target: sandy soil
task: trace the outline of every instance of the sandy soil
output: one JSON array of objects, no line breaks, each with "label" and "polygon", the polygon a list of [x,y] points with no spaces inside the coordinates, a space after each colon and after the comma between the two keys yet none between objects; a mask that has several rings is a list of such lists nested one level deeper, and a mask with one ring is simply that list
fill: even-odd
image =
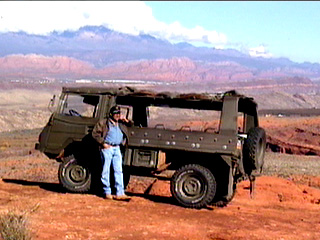
[{"label": "sandy soil", "polygon": [[[131,178],[128,188],[128,194],[132,196],[131,202],[119,202],[111,200],[105,200],[95,195],[66,193],[60,186],[57,179],[57,163],[38,153],[33,153],[26,156],[15,156],[0,159],[1,178],[0,183],[0,212],[5,212],[9,210],[26,213],[33,239],[197,239],[226,240],[263,239],[296,240],[305,239],[312,240],[320,239],[320,177],[294,176],[283,178],[272,176],[262,176],[257,179],[257,191],[254,199],[249,198],[249,182],[245,181],[239,184],[236,196],[228,206],[223,208],[210,207],[199,210],[183,208],[175,204],[170,194],[168,181],[156,181],[148,195],[143,193],[154,180],[137,177]],[[274,159],[274,155],[267,154],[267,159]]]}]

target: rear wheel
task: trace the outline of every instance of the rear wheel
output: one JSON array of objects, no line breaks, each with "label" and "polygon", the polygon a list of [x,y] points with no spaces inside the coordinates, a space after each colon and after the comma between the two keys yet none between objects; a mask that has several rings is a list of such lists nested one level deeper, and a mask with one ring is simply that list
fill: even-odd
[{"label": "rear wheel", "polygon": [[[219,200],[213,199],[213,202],[212,200],[211,205],[218,207],[224,207],[228,205],[232,200],[234,197],[236,193],[236,183],[233,183],[233,190],[232,195],[228,198],[224,197],[220,197]],[[224,187],[228,188],[228,186],[226,186]]]},{"label": "rear wheel", "polygon": [[72,192],[79,193],[86,192],[90,190],[91,184],[91,173],[88,167],[79,164],[76,158],[72,155],[67,157],[66,157],[59,167],[58,174],[59,180],[63,187]]},{"label": "rear wheel", "polygon": [[216,190],[216,182],[214,176],[210,170],[200,165],[194,164],[190,164],[182,167],[176,171],[171,180],[171,192],[173,196],[182,206],[192,208],[201,208],[206,206],[210,204],[215,196]]}]

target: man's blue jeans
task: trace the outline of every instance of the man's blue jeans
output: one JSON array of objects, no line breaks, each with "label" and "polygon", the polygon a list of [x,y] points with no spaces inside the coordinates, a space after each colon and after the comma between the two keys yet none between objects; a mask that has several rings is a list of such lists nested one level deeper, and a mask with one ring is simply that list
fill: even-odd
[{"label": "man's blue jeans", "polygon": [[102,154],[103,168],[102,173],[101,180],[103,184],[103,189],[105,194],[111,194],[110,179],[110,166],[112,162],[112,164],[114,172],[115,185],[116,191],[116,195],[121,196],[119,195],[124,195],[123,173],[122,170],[122,157],[121,153],[120,148],[119,146],[113,146],[106,149],[102,149]]}]

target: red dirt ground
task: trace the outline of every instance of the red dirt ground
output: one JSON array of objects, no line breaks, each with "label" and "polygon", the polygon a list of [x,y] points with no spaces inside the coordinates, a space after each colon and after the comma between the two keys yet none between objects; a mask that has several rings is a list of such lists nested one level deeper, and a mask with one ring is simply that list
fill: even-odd
[{"label": "red dirt ground", "polygon": [[[239,184],[236,196],[228,206],[223,208],[209,207],[201,210],[187,209],[176,205],[170,196],[169,181],[156,181],[148,195],[143,193],[153,181],[149,179],[143,180],[137,177],[131,179],[128,189],[132,198],[130,202],[119,202],[112,200],[106,200],[94,195],[65,193],[58,184],[56,177],[57,164],[38,154],[32,154],[28,156],[13,157],[0,162],[1,169],[12,169],[5,173],[0,181],[0,212],[11,210],[26,212],[33,239],[135,239],[187,239],[198,240],[202,239],[215,240],[243,240],[247,239],[258,240],[299,240],[303,239],[314,240],[320,239],[320,189],[309,187],[308,181],[298,176],[288,179],[266,176],[258,177],[255,200],[249,198],[249,182],[245,181]],[[314,177],[313,182],[320,183],[320,177]],[[304,184],[297,184],[293,180],[299,181]]]}]

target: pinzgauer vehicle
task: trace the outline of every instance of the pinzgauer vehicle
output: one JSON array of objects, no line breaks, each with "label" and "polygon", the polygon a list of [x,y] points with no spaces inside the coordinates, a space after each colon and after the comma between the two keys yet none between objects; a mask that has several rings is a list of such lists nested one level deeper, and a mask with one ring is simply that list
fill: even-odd
[{"label": "pinzgauer vehicle", "polygon": [[264,156],[266,145],[266,133],[258,124],[257,105],[253,99],[239,94],[234,91],[217,94],[204,93],[200,94],[195,93],[185,94],[139,90],[129,87],[113,88],[63,87],[57,107],[39,136],[39,141],[35,147],[50,158],[61,162],[58,172],[60,183],[70,192],[86,192],[96,187],[99,183],[101,168],[99,147],[91,135],[92,129],[99,120],[107,117],[112,106],[116,105],[120,106],[122,115],[133,121],[134,125],[128,128],[129,132],[127,143],[123,148],[124,181],[128,183],[129,175],[160,177],[166,172],[165,176],[169,176],[172,196],[183,207],[200,208],[210,205],[224,205],[231,201],[235,193],[237,182],[248,178],[254,187],[254,178],[261,173],[264,161]]}]

